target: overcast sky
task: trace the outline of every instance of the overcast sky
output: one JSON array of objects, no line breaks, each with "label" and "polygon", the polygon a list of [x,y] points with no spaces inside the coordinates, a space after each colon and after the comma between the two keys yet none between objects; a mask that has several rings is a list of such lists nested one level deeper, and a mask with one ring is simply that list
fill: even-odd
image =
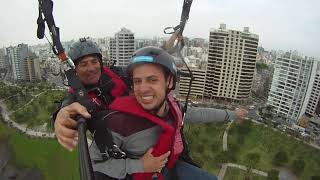
[{"label": "overcast sky", "polygon": [[[320,58],[320,0],[194,0],[191,9],[189,21],[185,29],[185,36],[194,37],[199,37],[208,39],[210,28],[218,28],[220,23],[225,23],[229,29],[242,30],[244,26],[248,26],[251,32],[259,35],[260,39],[259,44],[268,50],[272,49],[289,50],[297,50],[309,56],[315,56]],[[183,0],[54,0],[54,15],[57,25],[61,30],[61,40],[69,40],[86,36],[97,37],[113,36],[115,32],[119,31],[121,27],[126,27],[135,33],[135,37],[143,37],[164,36],[163,29],[168,26],[174,26],[178,24],[182,8]],[[0,47],[11,45],[15,45],[22,42],[30,44],[45,43],[45,40],[38,40],[36,37],[36,21],[38,14],[38,0],[2,0],[0,14]]]}]

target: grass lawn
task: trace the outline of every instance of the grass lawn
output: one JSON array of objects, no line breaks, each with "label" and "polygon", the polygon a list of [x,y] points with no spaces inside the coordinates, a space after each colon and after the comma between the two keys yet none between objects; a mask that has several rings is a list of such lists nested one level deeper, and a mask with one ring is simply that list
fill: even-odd
[{"label": "grass lawn", "polygon": [[12,150],[12,155],[10,163],[20,168],[30,168],[30,167],[39,169],[43,174],[46,180],[79,180],[78,163],[78,153],[74,152],[70,153],[70,152],[62,148],[55,139],[34,138],[30,138],[24,135],[19,133],[14,130],[9,128],[2,122],[0,122],[0,138],[8,138],[8,140]]},{"label": "grass lawn", "polygon": [[[229,167],[228,166],[226,173],[225,177],[224,175],[224,180],[245,180],[245,178],[246,172],[240,169]],[[250,174],[251,179],[254,180],[267,180],[267,177],[262,176],[255,174],[251,173],[253,174]]]},{"label": "grass lawn", "polygon": [[228,124],[224,123],[215,123],[199,124],[196,123],[192,124],[186,124],[184,130],[186,133],[186,138],[188,141],[191,151],[192,156],[196,162],[197,162],[205,169],[216,175],[217,175],[220,169],[220,164],[216,163],[215,158],[222,150],[222,139],[223,133]]},{"label": "grass lawn", "polygon": [[245,165],[248,164],[246,157],[247,153],[258,153],[260,156],[260,160],[255,168],[267,172],[272,168],[272,161],[276,153],[283,151],[287,153],[289,161],[285,164],[289,169],[292,163],[295,159],[300,159],[304,160],[305,164],[304,169],[299,177],[300,180],[309,180],[311,176],[316,175],[320,176],[320,151],[303,143],[302,141],[298,141],[293,138],[279,132],[274,131],[267,127],[250,122],[243,125],[233,125],[229,132],[228,139],[228,146],[232,152],[236,157],[235,163],[241,164]]}]

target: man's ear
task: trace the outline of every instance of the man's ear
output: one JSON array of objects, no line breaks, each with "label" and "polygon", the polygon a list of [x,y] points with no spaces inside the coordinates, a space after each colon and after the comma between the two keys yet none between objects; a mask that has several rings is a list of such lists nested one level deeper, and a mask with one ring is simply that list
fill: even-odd
[{"label": "man's ear", "polygon": [[173,87],[173,82],[174,84],[173,80],[173,76],[171,74],[169,77],[168,75],[167,82],[167,87],[170,89],[174,88]]},{"label": "man's ear", "polygon": [[78,69],[77,67],[78,67],[76,64],[75,69],[76,74],[79,74],[77,73]]}]

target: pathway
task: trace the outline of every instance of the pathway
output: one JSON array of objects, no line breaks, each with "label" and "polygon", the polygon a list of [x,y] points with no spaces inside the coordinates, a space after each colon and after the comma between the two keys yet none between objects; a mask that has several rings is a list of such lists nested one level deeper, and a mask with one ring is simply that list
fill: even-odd
[{"label": "pathway", "polygon": [[[247,171],[247,167],[246,166],[232,163],[223,163],[219,173],[218,178],[219,180],[223,180],[224,177],[228,167],[230,167],[237,168],[242,170]],[[256,169],[252,169],[251,172],[259,175],[262,176],[267,177],[268,175],[267,173]]]}]

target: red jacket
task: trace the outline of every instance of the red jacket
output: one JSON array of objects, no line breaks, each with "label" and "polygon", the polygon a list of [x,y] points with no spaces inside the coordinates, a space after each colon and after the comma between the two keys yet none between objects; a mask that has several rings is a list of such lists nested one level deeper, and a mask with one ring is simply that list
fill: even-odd
[{"label": "red jacket", "polygon": [[[128,88],[127,87],[127,86],[121,78],[111,70],[107,67],[104,67],[102,74],[103,73],[104,73],[108,75],[108,76],[112,78],[112,81],[115,86],[113,88],[110,94],[115,98],[118,97],[123,96],[126,92]],[[93,103],[99,105],[97,106],[102,106],[107,107],[108,105],[109,104],[105,104],[101,99],[100,100],[97,96],[94,91],[90,91],[89,90],[88,95]],[[69,91],[70,93],[74,93],[74,89],[70,88]]]},{"label": "red jacket", "polygon": [[[181,133],[181,129],[183,124],[182,117],[182,113],[177,103],[172,96],[168,97],[169,102],[170,110],[173,115],[174,119],[174,126],[171,125],[158,117],[155,116],[144,110],[140,104],[139,104],[134,96],[129,96],[125,97],[121,97],[114,100],[110,107],[111,109],[132,114],[149,120],[162,127],[163,129],[162,133],[159,137],[157,144],[153,148],[152,154],[155,156],[159,156],[171,150],[171,154],[169,158],[167,168],[173,168],[175,164],[183,150],[183,145]],[[136,180],[146,180],[152,179],[153,173],[135,173],[132,177]],[[164,179],[161,173],[157,173],[160,179]]]}]

